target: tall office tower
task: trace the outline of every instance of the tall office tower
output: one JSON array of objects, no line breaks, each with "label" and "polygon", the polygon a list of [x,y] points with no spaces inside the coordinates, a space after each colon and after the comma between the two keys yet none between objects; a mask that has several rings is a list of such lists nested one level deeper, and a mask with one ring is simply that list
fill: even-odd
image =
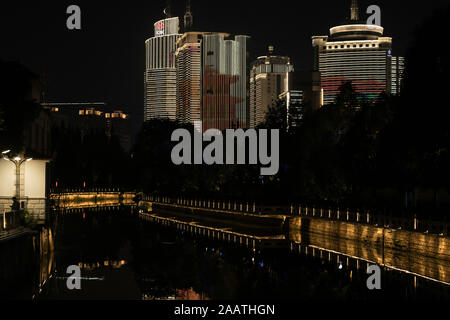
[{"label": "tall office tower", "polygon": [[203,36],[202,51],[202,67],[203,71],[202,86],[202,113],[203,129],[216,128],[220,130],[232,128],[247,128],[246,118],[247,97],[246,88],[247,79],[246,62],[247,55],[246,48],[247,36],[236,36],[234,40],[225,40],[224,34],[206,34]]},{"label": "tall office tower", "polygon": [[[152,119],[165,119],[176,120],[176,72],[175,59],[176,43],[180,36],[179,31],[179,17],[162,19],[154,24],[154,36],[146,41],[146,60],[145,83],[145,101],[144,120],[148,121]],[[168,12],[169,8],[164,11]]]},{"label": "tall office tower", "polygon": [[291,89],[288,91],[281,93],[278,98],[283,104],[286,109],[287,121],[288,127],[299,127],[304,117],[304,90]]},{"label": "tall office tower", "polygon": [[333,103],[339,91],[339,87],[346,81],[352,81],[353,86],[361,99],[366,100],[376,99],[382,92],[391,93],[391,66],[392,38],[383,36],[384,31],[383,27],[375,25],[369,25],[359,19],[358,5],[356,0],[352,0],[350,18],[345,24],[330,29],[330,36],[312,36],[314,52],[314,69],[321,72],[321,86],[324,92],[324,104]]},{"label": "tall office tower", "polygon": [[189,32],[184,34],[177,42],[176,58],[177,80],[177,104],[176,115],[177,119],[184,123],[193,123],[202,119],[201,115],[202,87],[201,83],[202,75],[202,55],[201,51],[202,33],[194,32]]},{"label": "tall office tower", "polygon": [[222,130],[232,128],[247,128],[247,122],[247,44],[247,36],[236,36],[234,40],[226,40],[230,34],[203,32],[188,32],[183,35],[177,43],[176,59],[177,63],[177,119],[183,122],[192,122],[201,120],[203,124],[203,132],[212,128]]},{"label": "tall office tower", "polygon": [[274,48],[270,45],[268,55],[259,57],[252,65],[250,73],[250,104],[249,108],[250,114],[250,121],[249,126],[253,128],[264,122],[266,114],[270,107],[274,105],[282,93],[289,91],[289,74],[294,71],[293,65],[291,65],[289,57],[273,55]]},{"label": "tall office tower", "polygon": [[391,60],[391,66],[392,64],[391,73],[391,94],[394,95],[399,95],[401,92],[402,85],[403,81],[405,65],[405,61],[404,57],[392,57]]},{"label": "tall office tower", "polygon": [[304,71],[298,72],[299,71],[289,73],[289,78],[288,90],[280,94],[278,98],[283,102],[287,109],[287,114],[291,121],[290,125],[294,127],[300,126],[305,114],[318,110],[321,106],[320,74],[317,72]]}]

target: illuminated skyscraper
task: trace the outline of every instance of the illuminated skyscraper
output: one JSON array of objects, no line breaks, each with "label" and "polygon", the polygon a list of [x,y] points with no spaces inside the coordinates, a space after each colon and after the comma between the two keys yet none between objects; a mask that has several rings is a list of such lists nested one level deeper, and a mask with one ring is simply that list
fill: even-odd
[{"label": "illuminated skyscraper", "polygon": [[401,92],[402,85],[404,74],[405,65],[405,61],[404,57],[392,57],[391,60],[391,94],[394,95],[399,95]]},{"label": "illuminated skyscraper", "polygon": [[350,19],[345,24],[331,28],[329,36],[312,36],[314,52],[314,69],[321,72],[321,84],[324,94],[324,104],[333,103],[339,91],[339,87],[346,81],[352,81],[353,86],[362,100],[376,99],[383,92],[392,93],[392,66],[391,62],[392,50],[392,38],[383,36],[384,30],[381,26],[365,24],[365,21],[360,21],[357,0],[352,0]]},{"label": "illuminated skyscraper", "polygon": [[268,55],[259,57],[252,65],[250,73],[250,121],[249,126],[253,128],[264,122],[266,114],[270,107],[274,105],[281,94],[289,91],[289,74],[293,71],[293,67],[290,62],[290,57],[279,56],[273,55],[273,47],[270,45]]},{"label": "illuminated skyscraper", "polygon": [[318,72],[302,71],[298,71],[289,73],[289,79],[288,90],[279,95],[279,100],[281,100],[287,109],[288,120],[290,119],[289,126],[299,127],[305,115],[317,110],[321,107],[321,101],[322,99],[320,85],[320,75]]},{"label": "illuminated skyscraper", "polygon": [[201,114],[202,88],[201,84],[202,74],[202,62],[201,45],[203,33],[197,32],[189,32],[184,34],[177,42],[176,58],[177,74],[177,111],[176,115],[177,119],[184,123],[193,123],[202,119]]},{"label": "illuminated skyscraper", "polygon": [[201,120],[203,124],[203,131],[213,128],[221,130],[232,128],[247,128],[247,36],[236,36],[234,40],[226,40],[230,34],[205,32],[187,32],[178,40],[176,53],[177,69],[177,119],[183,122],[192,122]]},{"label": "illuminated skyscraper", "polygon": [[175,59],[176,43],[181,34],[179,34],[179,17],[163,19],[154,24],[154,36],[146,41],[146,57],[145,86],[145,105],[144,116],[146,122],[152,119],[167,119],[176,120],[176,72]]}]

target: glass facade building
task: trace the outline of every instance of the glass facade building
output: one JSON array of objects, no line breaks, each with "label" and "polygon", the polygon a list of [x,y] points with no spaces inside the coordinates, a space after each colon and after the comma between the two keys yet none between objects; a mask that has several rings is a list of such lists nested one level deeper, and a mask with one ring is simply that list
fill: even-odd
[{"label": "glass facade building", "polygon": [[187,32],[177,42],[176,58],[177,90],[176,98],[177,102],[176,115],[177,119],[183,122],[203,121],[203,131],[210,129],[216,129],[223,130],[231,128],[247,128],[247,122],[247,40],[248,36],[237,36],[232,40],[226,40],[230,35],[223,33],[197,32]]}]

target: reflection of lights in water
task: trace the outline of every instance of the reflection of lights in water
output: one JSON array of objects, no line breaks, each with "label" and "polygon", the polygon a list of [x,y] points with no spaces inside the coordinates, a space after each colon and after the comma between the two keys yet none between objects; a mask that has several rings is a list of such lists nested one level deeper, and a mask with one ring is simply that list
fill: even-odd
[{"label": "reflection of lights in water", "polygon": [[224,253],[220,252],[220,256],[224,255],[222,254]]},{"label": "reflection of lights in water", "polygon": [[339,264],[339,268],[338,266],[339,270],[341,270],[343,269],[343,265],[341,261]]},{"label": "reflection of lights in water", "polygon": [[81,268],[79,269],[89,270],[93,270],[98,269],[102,267],[111,267],[114,269],[119,269],[128,263],[124,260],[114,261],[105,260],[107,261],[103,261],[91,263],[87,263],[79,262],[77,266]]},{"label": "reflection of lights in water", "polygon": [[262,262],[260,262],[259,265],[260,267],[264,267],[264,263]]},{"label": "reflection of lights in water", "polygon": [[256,258],[252,257],[252,263],[256,262],[255,261],[255,259]]},{"label": "reflection of lights in water", "polygon": [[211,252],[215,252],[215,248],[210,249],[213,251]]}]

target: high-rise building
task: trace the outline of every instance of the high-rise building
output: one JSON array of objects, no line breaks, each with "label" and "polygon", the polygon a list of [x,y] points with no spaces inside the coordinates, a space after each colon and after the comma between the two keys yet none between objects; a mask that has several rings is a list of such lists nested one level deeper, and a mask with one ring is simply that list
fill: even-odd
[{"label": "high-rise building", "polygon": [[202,35],[205,33],[197,32],[189,32],[184,34],[177,42],[176,60],[177,72],[177,108],[176,115],[177,119],[184,123],[193,123],[197,121],[201,121],[202,87],[201,83],[202,77],[202,55],[201,51]]},{"label": "high-rise building", "polygon": [[176,60],[177,72],[177,119],[183,122],[203,121],[203,132],[212,128],[222,130],[230,128],[247,128],[247,36],[236,36],[234,40],[226,40],[231,35],[223,33],[201,32],[187,32],[177,42]]},{"label": "high-rise building", "polygon": [[404,57],[392,57],[391,60],[391,94],[394,95],[399,95],[401,92],[402,85],[404,74],[405,65],[405,61]]},{"label": "high-rise building", "polygon": [[288,126],[296,127],[300,126],[302,120],[304,116],[304,90],[299,90],[291,89],[279,95],[279,99],[283,104],[286,108],[287,120]]},{"label": "high-rise building", "polygon": [[320,72],[299,71],[289,73],[289,79],[288,90],[279,95],[279,99],[283,102],[287,109],[288,118],[292,122],[289,124],[295,127],[300,125],[306,113],[310,113],[319,109],[321,105],[322,98],[320,84]]},{"label": "high-rise building", "polygon": [[264,122],[266,114],[270,107],[277,103],[280,94],[289,91],[289,75],[294,69],[289,57],[274,55],[274,48],[270,45],[268,55],[259,57],[252,65],[250,73],[250,102],[249,111],[250,121],[249,126],[253,128]]},{"label": "high-rise building", "polygon": [[179,17],[162,19],[154,24],[154,37],[145,41],[146,49],[146,54],[145,89],[145,98],[144,120],[148,121],[152,119],[167,119],[176,120],[176,72],[175,59],[176,43],[181,34],[179,34]]},{"label": "high-rise building", "polygon": [[384,28],[380,26],[367,24],[359,19],[359,13],[357,1],[353,0],[350,12],[350,19],[342,25],[331,28],[329,36],[312,36],[314,52],[314,70],[321,72],[321,86],[324,93],[324,104],[329,104],[334,102],[340,87],[345,81],[351,81],[359,97],[364,100],[375,99],[383,92],[392,93],[391,75],[392,71],[392,38],[383,36]]}]

